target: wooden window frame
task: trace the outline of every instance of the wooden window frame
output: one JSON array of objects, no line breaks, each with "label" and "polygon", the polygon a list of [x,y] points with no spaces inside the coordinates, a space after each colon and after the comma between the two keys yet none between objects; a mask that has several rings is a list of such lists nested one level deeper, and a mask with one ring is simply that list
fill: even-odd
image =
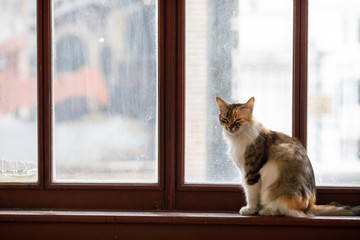
[{"label": "wooden window frame", "polygon": [[[185,23],[184,19],[185,13],[184,4],[180,4],[179,11],[178,31],[180,43],[178,59],[179,71],[178,75],[179,79],[178,84],[178,115],[177,119],[180,119],[177,131],[179,135],[177,149],[179,160],[177,163],[177,174],[176,209],[187,210],[214,210],[229,211],[238,210],[241,206],[246,204],[244,194],[239,186],[218,184],[185,184],[185,170],[184,161],[185,157],[184,153],[185,145],[185,72]],[[293,0],[293,11],[293,105],[292,120],[293,136],[299,139],[306,148],[307,140],[307,74],[308,36],[308,0]],[[352,187],[317,187],[317,202],[323,204],[335,201],[351,205],[360,205],[360,188]]]},{"label": "wooden window frame", "polygon": [[[52,183],[52,144],[52,80],[51,29],[52,25],[51,8],[51,0],[37,0],[38,106],[38,124],[39,180],[37,184],[10,184],[0,185],[0,208],[37,209],[97,209],[168,210],[235,211],[245,204],[244,194],[239,186],[218,184],[185,184],[184,178],[185,118],[185,0],[159,0],[159,112],[159,184],[74,184]],[[297,137],[306,147],[307,119],[307,43],[308,21],[308,0],[294,0],[293,79],[293,136]],[[360,188],[318,187],[317,192],[318,203],[324,203],[335,201],[351,205],[360,205]]]},{"label": "wooden window frame", "polygon": [[164,17],[165,9],[168,5],[166,0],[160,0],[158,5],[159,17],[159,31],[158,35],[159,57],[159,75],[158,79],[159,103],[159,148],[158,183],[154,184],[132,183],[112,183],[108,184],[96,183],[90,184],[86,183],[82,184],[54,183],[52,169],[52,133],[53,127],[52,104],[52,80],[53,76],[52,71],[52,0],[37,0],[36,4],[37,18],[36,16],[37,36],[37,60],[38,122],[38,183],[13,183],[0,185],[0,208],[40,209],[38,208],[77,209],[166,209],[164,161],[166,152],[166,141],[164,140],[166,123],[165,122],[165,105],[163,99],[165,99],[165,74],[169,74],[164,69],[165,57],[164,51],[165,47],[164,33],[166,26]]}]

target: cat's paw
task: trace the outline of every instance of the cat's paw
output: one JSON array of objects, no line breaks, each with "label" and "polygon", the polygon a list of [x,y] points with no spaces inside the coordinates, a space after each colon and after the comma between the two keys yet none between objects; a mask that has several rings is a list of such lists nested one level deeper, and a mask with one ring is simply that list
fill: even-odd
[{"label": "cat's paw", "polygon": [[259,210],[258,214],[261,216],[273,216],[277,215],[275,211],[271,209],[267,208],[261,208],[263,209]]},{"label": "cat's paw", "polygon": [[261,209],[258,212],[259,215],[262,216],[283,216],[288,214],[282,212],[278,209],[274,209],[265,207]]},{"label": "cat's paw", "polygon": [[253,215],[257,213],[257,208],[252,208],[248,206],[245,206],[241,208],[239,212],[240,214],[244,216],[248,216]]}]

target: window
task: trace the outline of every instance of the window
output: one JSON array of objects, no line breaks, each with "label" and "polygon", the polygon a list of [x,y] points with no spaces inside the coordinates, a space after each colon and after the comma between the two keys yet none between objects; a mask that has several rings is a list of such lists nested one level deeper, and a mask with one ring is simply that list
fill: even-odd
[{"label": "window", "polygon": [[208,182],[223,183],[239,183],[239,172],[227,155],[218,120],[218,107],[215,100],[217,95],[231,102],[245,102],[254,95],[256,99],[255,116],[267,127],[291,134],[292,130],[292,32],[293,6],[292,2],[287,0],[267,1],[211,1],[186,1],[186,108],[185,181],[189,183],[204,183]]},{"label": "window", "polygon": [[320,185],[337,186],[360,186],[360,162],[358,158],[359,148],[357,142],[360,136],[360,107],[358,103],[359,94],[358,89],[358,80],[360,76],[359,66],[360,54],[360,45],[356,36],[358,20],[360,16],[360,1],[342,1],[333,0],[329,1],[309,1],[309,25],[308,78],[308,101],[309,105],[308,124],[308,150],[316,175],[316,182]]},{"label": "window", "polygon": [[[328,64],[332,62],[324,55],[321,69],[313,62],[318,51],[312,44],[322,45],[322,38],[327,36],[318,37],[319,31],[313,23],[312,12],[328,11],[305,0],[256,0],[213,1],[207,0],[137,0],[71,1],[60,0],[14,1],[2,1],[0,11],[11,11],[0,16],[16,18],[21,26],[29,24],[25,32],[30,35],[20,50],[9,45],[0,36],[0,100],[7,96],[10,100],[0,101],[0,131],[10,131],[16,125],[16,131],[0,138],[0,157],[1,171],[0,206],[9,208],[179,210],[237,210],[245,201],[238,183],[239,175],[229,159],[223,159],[226,149],[219,134],[215,98],[218,94],[230,101],[243,101],[252,96],[256,96],[257,116],[268,128],[277,129],[297,137],[308,147],[310,156],[314,156],[314,131],[321,131],[323,140],[335,130],[333,126],[348,127],[358,121],[345,115],[357,107],[357,73],[350,68],[351,75],[337,75],[337,80],[331,82],[331,88],[339,91],[329,101],[327,88],[317,91],[315,81],[326,81],[313,76]],[[346,204],[359,204],[358,188],[332,187],[318,187],[319,203],[336,201]],[[350,134],[340,129],[336,153],[352,161],[356,160],[359,135],[355,132]],[[11,71],[27,63],[19,76],[32,76],[25,88],[20,85],[11,86],[12,95],[8,84],[3,86],[4,73],[16,77]],[[348,50],[353,53],[356,48],[357,14],[342,22],[353,20],[352,31],[345,23],[335,30],[348,33],[343,41],[355,41]],[[318,164],[320,183],[325,185],[339,183],[339,178],[329,175]],[[18,104],[16,96],[27,96],[25,108]],[[314,102],[321,103],[321,115],[313,112]],[[22,17],[15,14],[19,8],[26,17],[26,24],[21,22]],[[4,19],[1,23],[7,30],[13,21]],[[11,83],[24,84],[26,79],[15,78]],[[348,178],[341,185],[359,185]],[[277,103],[277,117],[273,113],[273,102]],[[343,7],[357,9],[351,4]],[[321,149],[326,149],[322,142]]]},{"label": "window", "polygon": [[26,4],[22,4],[22,8],[18,8],[18,2],[8,0],[2,2],[0,9],[0,26],[2,30],[0,38],[0,182],[37,182],[38,165],[37,124],[37,94],[36,81],[37,77],[36,70],[36,62],[31,62],[30,56],[37,47],[36,38],[36,6],[35,1],[30,1]]},{"label": "window", "polygon": [[[0,188],[9,194],[10,201],[2,199],[2,207],[37,208],[76,208],[147,209],[164,208],[164,178],[163,147],[159,143],[159,136],[163,136],[163,122],[158,116],[163,116],[162,96],[163,73],[159,74],[159,50],[163,51],[163,22],[159,21],[159,8],[164,6],[164,2],[136,0],[109,0],[100,2],[66,1],[61,0],[45,1],[1,1],[1,21],[7,35],[0,39],[0,71],[1,110],[0,114],[1,138],[0,154],[1,180]],[[23,199],[16,205],[14,198]]]},{"label": "window", "polygon": [[55,54],[56,54],[55,62],[55,66],[56,72],[75,72],[81,68],[85,65],[86,51],[85,47],[82,41],[76,36],[68,35],[59,40],[56,46]]},{"label": "window", "polygon": [[[185,183],[224,182],[239,183],[239,173],[227,154],[217,117],[218,108],[214,100],[217,95],[231,102],[246,102],[253,94],[256,99],[254,116],[268,128],[292,135],[292,59],[293,3],[289,1],[226,1],[222,2],[204,1],[188,1],[186,7],[186,108]],[[357,71],[360,57],[356,53],[359,47],[357,40],[357,22],[360,14],[358,1],[352,1],[342,4],[338,1],[309,1],[309,80],[308,90],[309,94],[308,143],[309,154],[315,169],[317,184],[332,186],[338,185],[356,186],[360,185],[360,163],[357,158],[359,150],[357,145],[358,133],[358,96],[357,87],[359,75]]]},{"label": "window", "polygon": [[[98,182],[102,183],[111,182],[158,183],[157,138],[158,113],[157,98],[158,79],[157,72],[157,21],[156,17],[157,7],[156,1],[125,1],[108,1],[90,4],[85,2],[80,6],[75,5],[70,1],[65,1],[60,5],[53,5],[52,12],[53,41],[56,45],[53,51],[53,62],[55,66],[53,76],[53,103],[54,108],[53,141],[53,164],[52,177],[54,182]],[[111,65],[103,67],[102,60]]]}]

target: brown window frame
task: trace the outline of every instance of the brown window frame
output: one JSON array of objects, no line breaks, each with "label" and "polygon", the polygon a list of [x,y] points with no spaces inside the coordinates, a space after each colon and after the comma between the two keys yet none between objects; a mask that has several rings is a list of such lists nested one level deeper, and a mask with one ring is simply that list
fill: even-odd
[{"label": "brown window frame", "polygon": [[[8,184],[0,185],[0,208],[9,208],[32,209],[40,208],[63,209],[105,209],[160,210],[194,210],[231,211],[238,210],[245,202],[244,195],[239,186],[218,184],[185,184],[184,178],[185,118],[185,0],[159,0],[159,129],[159,184],[58,184],[52,183],[51,159],[52,155],[52,100],[51,95],[52,83],[51,26],[51,0],[37,0],[38,89],[38,127],[39,181],[35,184]],[[293,59],[293,136],[297,137],[306,147],[307,119],[307,39],[308,17],[308,0],[294,0]],[[319,204],[334,201],[352,205],[360,205],[360,188],[318,187],[317,195]]]}]

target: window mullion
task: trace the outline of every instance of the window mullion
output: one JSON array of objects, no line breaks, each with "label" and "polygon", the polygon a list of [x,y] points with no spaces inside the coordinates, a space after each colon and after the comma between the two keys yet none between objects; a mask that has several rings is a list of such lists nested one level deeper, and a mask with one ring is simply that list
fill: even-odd
[{"label": "window mullion", "polygon": [[182,155],[178,151],[180,143],[178,136],[181,135],[181,131],[180,127],[182,120],[179,116],[179,109],[182,109],[183,104],[179,99],[177,94],[182,83],[180,75],[179,56],[181,51],[179,48],[183,42],[179,38],[179,32],[175,30],[180,25],[182,20],[178,14],[181,12],[179,8],[184,5],[184,1],[166,0],[161,1],[161,5],[160,14],[164,15],[160,19],[161,27],[163,27],[164,42],[163,46],[164,52],[160,56],[164,58],[160,62],[160,68],[163,73],[164,78],[162,82],[164,91],[162,105],[164,109],[163,127],[164,131],[163,138],[164,147],[163,147],[165,163],[165,175],[166,209],[169,210],[174,210],[176,207],[175,199],[177,178],[176,171],[177,161],[182,159],[178,156]]},{"label": "window mullion", "polygon": [[43,164],[43,173],[45,186],[48,186],[51,182],[52,151],[52,84],[52,41],[51,6],[51,1],[45,0],[41,0],[42,16],[42,32],[41,30],[42,38],[42,53],[41,58],[42,64],[42,68],[41,70],[43,78],[42,87],[43,91],[42,108],[42,116],[40,116],[43,122],[41,126],[44,135],[43,152],[44,159]]},{"label": "window mullion", "polygon": [[307,40],[308,26],[308,0],[294,0],[294,30],[293,65],[293,136],[299,139],[306,148],[307,122],[307,54],[308,54],[307,50],[308,38]]},{"label": "window mullion", "polygon": [[43,50],[44,42],[44,19],[43,15],[44,11],[44,7],[43,0],[37,0],[37,72],[38,76],[37,81],[38,106],[38,139],[38,174],[39,184],[44,187],[44,159],[45,161],[44,155],[45,149],[44,142],[45,144],[44,133],[44,74],[44,48]]}]

